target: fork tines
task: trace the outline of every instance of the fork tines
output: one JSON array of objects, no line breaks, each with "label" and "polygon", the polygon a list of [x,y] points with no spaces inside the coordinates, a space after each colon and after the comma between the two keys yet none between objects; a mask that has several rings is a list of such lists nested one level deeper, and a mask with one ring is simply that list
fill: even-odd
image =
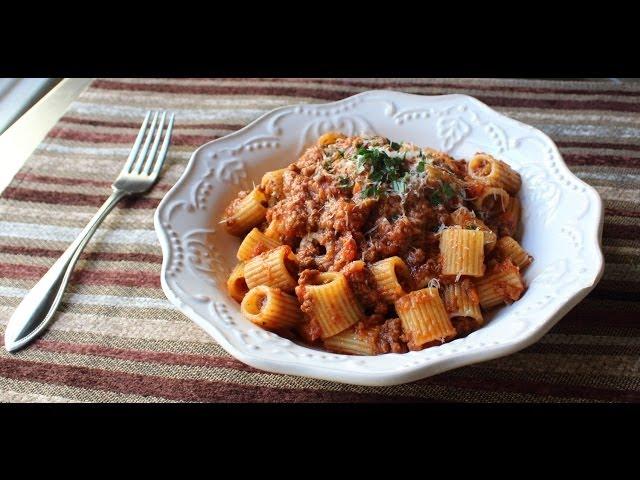
[{"label": "fork tines", "polygon": [[[165,129],[165,123],[168,111],[159,112],[148,111],[129,155],[121,173],[132,175],[145,175],[152,178],[158,175],[161,169],[165,159],[169,144],[174,121],[174,113],[169,114],[168,124]],[[159,153],[158,148],[164,132],[164,138]],[[150,118],[151,122],[149,127]]]}]

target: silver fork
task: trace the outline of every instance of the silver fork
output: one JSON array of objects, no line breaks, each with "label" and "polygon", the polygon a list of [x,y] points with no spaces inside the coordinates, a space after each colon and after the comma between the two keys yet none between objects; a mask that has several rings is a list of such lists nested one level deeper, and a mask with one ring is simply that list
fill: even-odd
[{"label": "silver fork", "polygon": [[[113,192],[80,234],[48,271],[28,293],[19,305],[8,322],[4,338],[7,351],[13,352],[25,346],[35,339],[51,321],[58,306],[75,265],[82,251],[103,220],[119,201],[128,195],[144,193],[152,187],[157,180],[167,154],[175,115],[170,114],[168,123],[165,129],[166,112],[152,114],[150,110],[146,115],[126,163],[112,186]],[[163,131],[164,139],[158,152]]]}]

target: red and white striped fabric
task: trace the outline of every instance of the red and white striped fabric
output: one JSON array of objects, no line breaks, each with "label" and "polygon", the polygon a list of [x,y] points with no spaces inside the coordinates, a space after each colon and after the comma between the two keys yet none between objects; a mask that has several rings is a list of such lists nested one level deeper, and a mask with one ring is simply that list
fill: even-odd
[{"label": "red and white striped fabric", "polygon": [[[31,347],[11,356],[0,349],[0,401],[164,402],[169,401],[275,402],[337,401],[360,402],[432,400],[510,402],[589,401],[640,401],[640,280],[640,241],[640,83],[579,82],[536,80],[438,79],[102,79],[94,81],[59,121],[0,198],[0,334],[21,298],[82,228],[110,192],[110,185],[121,167],[145,112],[152,107],[175,111],[177,120],[166,168],[159,184],[146,196],[121,204],[107,219],[82,257],[57,320],[48,332]],[[473,95],[498,110],[547,132],[558,144],[572,171],[597,188],[605,202],[604,250],[607,263],[603,280],[595,290],[536,345],[508,357],[464,368],[411,384],[381,388],[358,387],[258,371],[230,357],[208,336],[169,304],[160,287],[161,252],[153,228],[153,212],[162,196],[179,177],[192,151],[203,142],[233,132],[269,109],[293,103],[332,101],[375,87],[425,94],[462,93]]]}]

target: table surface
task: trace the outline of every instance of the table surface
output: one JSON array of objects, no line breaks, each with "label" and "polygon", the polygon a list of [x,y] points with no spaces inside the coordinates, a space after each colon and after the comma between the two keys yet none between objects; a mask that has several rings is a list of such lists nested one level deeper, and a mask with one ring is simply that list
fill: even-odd
[{"label": "table surface", "polygon": [[[0,203],[0,335],[20,299],[74,237],[109,193],[111,181],[119,169],[146,110],[161,105],[180,113],[162,180],[144,197],[115,208],[86,249],[55,322],[40,340],[14,356],[0,350],[0,401],[123,401],[127,402],[206,401],[404,401],[567,402],[640,401],[640,274],[640,143],[640,86],[637,82],[491,79],[98,79],[73,79],[64,81],[0,137],[0,157],[5,175]],[[168,188],[179,178],[192,151],[200,144],[235,131],[264,112],[285,104],[333,101],[372,88],[389,88],[422,94],[463,93],[473,95],[499,111],[545,131],[558,145],[572,172],[597,188],[605,203],[603,243],[606,265],[603,278],[595,290],[535,345],[507,357],[462,368],[407,385],[381,388],[358,387],[258,371],[238,362],[167,302],[159,285],[161,253],[153,228],[153,211]]]}]

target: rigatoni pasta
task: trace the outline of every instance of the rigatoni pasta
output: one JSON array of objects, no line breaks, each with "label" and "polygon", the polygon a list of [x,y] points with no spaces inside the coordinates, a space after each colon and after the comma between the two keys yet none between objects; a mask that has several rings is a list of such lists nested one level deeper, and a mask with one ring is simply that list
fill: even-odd
[{"label": "rigatoni pasta", "polygon": [[420,347],[427,343],[437,341],[442,343],[450,337],[454,336],[456,332],[450,320],[437,288],[426,288],[409,293],[395,302],[395,309],[402,323],[403,329],[408,337],[409,347]]},{"label": "rigatoni pasta", "polygon": [[297,293],[301,303],[308,305],[306,312],[318,326],[320,330],[320,338],[325,339],[341,332],[355,324],[363,318],[363,312],[344,274],[336,272],[325,272],[312,275],[302,288],[298,289]]},{"label": "rigatoni pasta", "polygon": [[483,190],[477,199],[473,200],[473,205],[477,210],[492,216],[501,214],[501,213],[506,212],[510,202],[510,196],[504,189],[497,187],[491,187]]},{"label": "rigatoni pasta", "polygon": [[235,266],[230,275],[227,281],[227,287],[229,295],[234,299],[239,302],[241,302],[244,296],[249,290],[244,275],[244,262],[240,262]]},{"label": "rigatoni pasta", "polygon": [[273,239],[279,243],[280,243],[280,237],[278,233],[279,229],[278,224],[276,221],[271,221],[267,227],[263,232],[266,237]]},{"label": "rigatoni pasta", "polygon": [[261,180],[260,187],[267,197],[270,203],[275,202],[283,196],[283,180],[285,168],[268,172],[264,174]]},{"label": "rigatoni pasta", "polygon": [[338,132],[329,132],[320,136],[317,141],[317,145],[323,147],[330,144],[334,143],[340,138],[344,138],[344,135]]},{"label": "rigatoni pasta", "polygon": [[510,194],[515,194],[520,190],[521,184],[521,176],[504,162],[496,159],[488,154],[478,153],[468,162],[468,171],[470,176],[474,178],[482,181],[488,185],[501,188]]},{"label": "rigatoni pasta", "polygon": [[478,230],[482,231],[484,238],[484,246],[487,253],[491,252],[495,246],[497,240],[497,236],[481,219],[477,218],[474,212],[464,207],[461,207],[451,213],[451,219],[454,225],[458,225],[465,229]]},{"label": "rigatoni pasta", "polygon": [[496,248],[497,249],[496,254],[497,258],[502,260],[509,259],[517,266],[521,269],[525,268],[532,262],[532,258],[521,246],[516,240],[509,236],[505,236],[500,238],[497,243]]},{"label": "rigatoni pasta", "polygon": [[264,285],[281,289],[292,293],[297,284],[297,260],[289,245],[283,245],[274,249],[256,256],[245,262],[244,269],[244,275],[246,283],[250,289],[260,285]]},{"label": "rigatoni pasta", "polygon": [[254,227],[245,237],[240,245],[237,252],[237,259],[240,261],[248,260],[260,254],[276,248],[280,245],[280,242],[267,236],[258,229]]},{"label": "rigatoni pasta", "polygon": [[225,213],[225,217],[224,222],[229,233],[236,236],[240,236],[244,234],[252,228],[262,222],[265,218],[267,210],[266,204],[267,200],[263,191],[257,188],[255,188],[244,197],[240,197],[230,204]]},{"label": "rigatoni pasta", "polygon": [[495,265],[487,275],[482,278],[477,280],[475,284],[481,307],[487,309],[494,307],[498,305],[511,303],[519,299],[524,290],[524,284],[518,267],[511,262],[512,261],[508,259],[503,262]]},{"label": "rigatoni pasta", "polygon": [[295,327],[302,316],[298,302],[295,296],[287,294],[279,289],[260,285],[249,290],[241,302],[241,312],[252,322],[269,330],[278,330]]},{"label": "rigatoni pasta", "polygon": [[485,324],[486,311],[520,299],[526,289],[521,272],[533,260],[516,239],[522,206],[517,196],[522,184],[521,176],[504,161],[482,152],[464,160],[457,160],[443,152],[377,136],[348,136],[338,132],[325,132],[300,158],[284,168],[265,173],[257,187],[242,193],[226,209],[223,220],[230,234],[244,237],[236,253],[238,261],[226,284],[230,296],[239,302],[243,315],[258,326],[298,338],[307,344],[341,354],[372,355],[428,348],[464,336]]},{"label": "rigatoni pasta", "polygon": [[335,352],[356,355],[375,355],[377,350],[376,339],[379,334],[380,327],[374,327],[366,331],[356,329],[352,327],[340,333],[325,339],[323,343],[324,347]]},{"label": "rigatoni pasta", "polygon": [[394,256],[382,260],[371,265],[370,269],[374,276],[379,293],[387,302],[393,302],[402,296],[407,294],[409,290],[409,278],[410,276],[408,268],[405,263],[400,257]]},{"label": "rigatoni pasta", "polygon": [[458,277],[465,275],[477,277],[482,276],[484,272],[484,235],[481,231],[465,229],[456,226],[447,228],[441,233],[440,240],[440,249],[442,260],[442,275],[452,275]]},{"label": "rigatoni pasta", "polygon": [[476,289],[472,282],[468,278],[461,281],[449,284],[444,287],[444,301],[446,309],[450,317],[466,317],[473,318],[480,327],[483,323],[483,318],[480,306],[480,299]]},{"label": "rigatoni pasta", "polygon": [[511,197],[506,210],[500,217],[499,234],[506,236],[514,236],[516,233],[519,225],[521,213],[521,205],[520,200],[516,197]]}]

